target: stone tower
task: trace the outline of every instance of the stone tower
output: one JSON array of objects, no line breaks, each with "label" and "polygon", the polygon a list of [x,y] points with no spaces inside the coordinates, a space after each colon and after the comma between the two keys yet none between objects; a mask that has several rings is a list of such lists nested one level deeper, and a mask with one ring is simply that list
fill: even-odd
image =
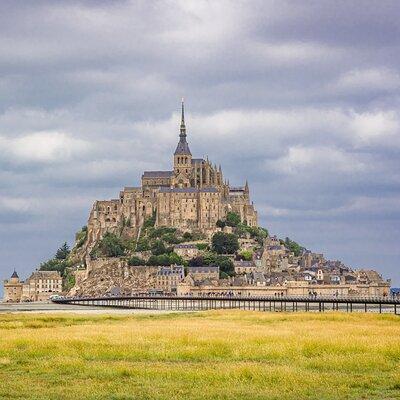
[{"label": "stone tower", "polygon": [[182,98],[181,111],[181,120],[179,140],[178,144],[174,153],[174,178],[172,184],[173,187],[183,188],[191,186],[190,180],[192,175],[192,155],[187,142],[186,137],[186,129],[184,117],[184,103]]},{"label": "stone tower", "polygon": [[7,302],[20,302],[21,300],[22,294],[23,284],[20,280],[18,275],[15,269],[10,279],[4,281],[4,301]]}]

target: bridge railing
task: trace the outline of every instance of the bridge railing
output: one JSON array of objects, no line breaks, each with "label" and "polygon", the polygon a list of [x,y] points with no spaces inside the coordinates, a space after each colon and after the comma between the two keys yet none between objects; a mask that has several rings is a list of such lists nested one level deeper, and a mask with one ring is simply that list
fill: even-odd
[{"label": "bridge railing", "polygon": [[131,296],[84,297],[62,298],[52,300],[57,303],[92,306],[133,308],[171,310],[200,310],[234,308],[265,311],[320,311],[333,310],[340,311],[391,312],[395,314],[400,313],[400,299],[393,299],[385,297],[379,298],[364,297],[356,298],[319,298],[304,296],[286,296],[281,297],[271,296],[256,297],[244,296],[176,296],[154,295],[135,295]]}]

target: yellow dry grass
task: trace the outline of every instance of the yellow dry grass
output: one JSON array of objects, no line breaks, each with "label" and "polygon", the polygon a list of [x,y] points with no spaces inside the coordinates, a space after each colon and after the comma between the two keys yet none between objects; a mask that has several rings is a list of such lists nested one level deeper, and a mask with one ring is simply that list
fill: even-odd
[{"label": "yellow dry grass", "polygon": [[276,399],[400,399],[400,318],[388,315],[356,314],[279,314],[237,311],[216,311],[202,313],[123,316],[55,315],[0,314],[0,399]]}]

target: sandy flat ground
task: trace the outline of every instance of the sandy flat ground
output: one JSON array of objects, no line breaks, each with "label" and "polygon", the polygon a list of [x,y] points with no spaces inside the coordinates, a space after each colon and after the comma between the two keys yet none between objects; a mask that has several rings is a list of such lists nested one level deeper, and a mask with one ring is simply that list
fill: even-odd
[{"label": "sandy flat ground", "polygon": [[125,315],[134,314],[155,314],[177,312],[181,311],[161,310],[152,310],[130,309],[115,308],[101,307],[97,307],[70,305],[40,302],[35,303],[20,303],[16,304],[0,303],[0,313],[18,313],[22,312],[31,313],[66,313],[89,314],[121,314]]}]

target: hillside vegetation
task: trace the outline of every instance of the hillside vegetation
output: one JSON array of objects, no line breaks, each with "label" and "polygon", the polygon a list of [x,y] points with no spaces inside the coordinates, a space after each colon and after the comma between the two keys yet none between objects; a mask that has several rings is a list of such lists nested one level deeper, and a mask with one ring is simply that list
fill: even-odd
[{"label": "hillside vegetation", "polygon": [[400,318],[391,315],[339,314],[278,314],[236,311],[216,311],[204,313],[125,316],[45,315],[0,315],[0,399],[132,399],[276,399],[283,400],[296,399],[399,399],[400,393]]}]

